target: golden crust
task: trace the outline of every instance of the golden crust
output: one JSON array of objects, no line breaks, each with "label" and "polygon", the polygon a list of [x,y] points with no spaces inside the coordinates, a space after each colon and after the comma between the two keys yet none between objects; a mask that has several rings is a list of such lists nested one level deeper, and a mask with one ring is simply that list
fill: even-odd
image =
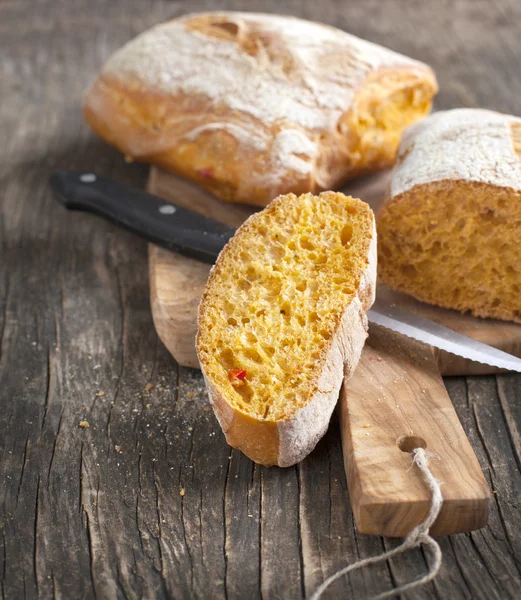
[{"label": "golden crust", "polygon": [[[289,192],[300,194],[338,187],[346,180],[363,173],[392,165],[402,129],[426,114],[437,91],[436,79],[429,67],[351,37],[329,27],[332,36],[341,36],[328,59],[333,65],[315,67],[320,71],[308,71],[297,59],[296,42],[287,40],[287,23],[320,29],[325,27],[293,19],[271,18],[264,15],[211,14],[188,16],[160,27],[177,27],[174,38],[189,35],[199,42],[210,39],[216,49],[235,43],[235,53],[221,59],[222,74],[240,79],[244,74],[225,71],[239,57],[251,62],[260,80],[281,82],[298,98],[299,90],[310,92],[301,82],[310,78],[323,88],[316,90],[316,105],[305,107],[307,118],[292,117],[291,108],[284,118],[269,119],[269,105],[258,109],[234,108],[229,97],[210,97],[208,90],[154,85],[140,71],[139,65],[126,68],[123,60],[132,50],[121,49],[116,67],[105,69],[86,94],[84,102],[85,118],[94,131],[108,142],[119,148],[128,158],[153,163],[193,180],[224,200],[265,206],[275,196]],[[325,110],[320,103],[340,100],[327,97],[335,66],[352,77],[346,84],[342,110]],[[357,50],[346,65],[345,49],[352,44]],[[203,70],[216,68],[212,61],[200,65]],[[238,90],[249,83],[239,79],[236,83]],[[161,34],[152,30],[144,35],[152,38]],[[131,59],[145,62],[142,52]],[[322,50],[316,50],[317,57],[323,60]],[[175,60],[168,68],[176,69]]]},{"label": "golden crust", "polygon": [[[193,181],[225,201],[264,206],[275,197],[288,191],[298,194],[317,191],[318,187],[312,173],[300,173],[288,171],[278,178],[276,184],[268,186],[259,182],[269,177],[271,166],[264,152],[248,144],[243,144],[226,129],[210,129],[193,140],[184,138],[195,126],[200,127],[213,124],[217,121],[231,123],[240,120],[244,126],[245,117],[223,107],[209,111],[210,107],[206,99],[183,95],[168,96],[150,91],[136,83],[126,86],[112,76],[101,76],[88,91],[84,103],[84,115],[88,124],[102,139],[118,148],[128,160],[154,164]],[[274,137],[281,127],[265,131],[266,138]],[[261,129],[260,125],[250,119],[249,127]]]}]

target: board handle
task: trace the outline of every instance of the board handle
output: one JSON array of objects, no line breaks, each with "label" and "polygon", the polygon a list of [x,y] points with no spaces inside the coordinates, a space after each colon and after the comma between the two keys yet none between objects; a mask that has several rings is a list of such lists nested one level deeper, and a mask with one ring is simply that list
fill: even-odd
[{"label": "board handle", "polygon": [[441,484],[443,505],[431,531],[435,535],[446,535],[474,530],[485,526],[488,518],[490,493],[476,456],[461,425],[437,368],[437,364],[428,347],[378,326],[371,325],[369,338],[354,376],[343,385],[340,401],[340,419],[344,460],[352,508],[358,530],[364,534],[403,537],[427,517],[430,506],[430,493],[418,469],[413,467],[411,451],[418,447],[426,449],[431,457],[429,468]]}]

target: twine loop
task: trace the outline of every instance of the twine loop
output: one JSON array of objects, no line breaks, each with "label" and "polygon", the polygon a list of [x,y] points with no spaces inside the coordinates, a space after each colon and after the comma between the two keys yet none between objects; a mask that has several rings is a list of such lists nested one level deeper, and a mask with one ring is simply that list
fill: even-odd
[{"label": "twine loop", "polygon": [[329,585],[345,574],[367,565],[387,560],[410,549],[424,545],[429,548],[432,558],[432,562],[427,573],[413,581],[402,585],[373,597],[372,600],[379,600],[392,597],[429,582],[438,574],[442,561],[442,553],[439,545],[429,534],[430,528],[438,516],[443,500],[440,487],[440,483],[432,474],[428,466],[429,460],[433,455],[422,448],[416,448],[411,451],[413,464],[419,468],[431,493],[431,500],[429,512],[424,521],[418,525],[407,535],[399,546],[380,555],[360,560],[338,571],[323,582],[309,600],[319,600],[322,595]]}]

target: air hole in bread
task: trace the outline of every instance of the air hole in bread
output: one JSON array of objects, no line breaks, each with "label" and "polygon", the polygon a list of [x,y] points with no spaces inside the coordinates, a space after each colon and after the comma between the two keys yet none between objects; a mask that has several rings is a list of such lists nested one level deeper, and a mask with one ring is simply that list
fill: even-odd
[{"label": "air hole in bread", "polygon": [[217,28],[223,30],[231,36],[236,37],[239,31],[239,26],[235,23],[227,21],[212,21],[212,27]]},{"label": "air hole in bread", "polygon": [[402,272],[405,276],[412,277],[413,277],[417,275],[417,269],[415,265],[411,264],[404,264],[400,266],[401,273]]},{"label": "air hole in bread", "polygon": [[250,348],[246,348],[244,351],[244,356],[247,360],[248,359],[257,363],[262,363],[263,361],[259,352],[253,347]]},{"label": "air hole in bread", "polygon": [[250,386],[248,385],[244,385],[246,386],[240,386],[235,388],[235,391],[238,396],[240,396],[240,399],[248,405],[250,404],[253,396],[253,392]]},{"label": "air hole in bread", "polygon": [[340,234],[341,242],[344,245],[348,244],[351,241],[353,233],[353,227],[351,223],[347,223],[342,229]]},{"label": "air hole in bread", "polygon": [[234,40],[239,37],[240,32],[240,28],[238,24],[229,20],[224,17],[220,18],[212,15],[203,15],[205,14],[189,18],[185,23],[185,28],[190,31],[196,31],[201,34],[211,37],[227,40]]},{"label": "air hole in bread", "polygon": [[284,302],[280,305],[280,314],[284,316],[285,318],[289,318],[291,315],[291,307],[290,303],[288,301]]},{"label": "air hole in bread", "polygon": [[304,249],[310,250],[314,250],[315,246],[310,242],[308,237],[303,235],[300,239],[300,247]]},{"label": "air hole in bread", "polygon": [[226,348],[220,352],[219,358],[220,362],[224,367],[224,368],[228,370],[232,369],[235,363],[235,357],[233,352],[230,348]]}]

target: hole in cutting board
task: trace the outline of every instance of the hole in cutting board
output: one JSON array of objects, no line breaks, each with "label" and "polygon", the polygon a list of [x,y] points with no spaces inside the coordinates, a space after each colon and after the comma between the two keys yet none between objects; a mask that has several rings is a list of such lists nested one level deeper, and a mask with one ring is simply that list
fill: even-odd
[{"label": "hole in cutting board", "polygon": [[427,444],[423,438],[416,436],[402,436],[396,440],[396,444],[401,451],[404,452],[409,453],[416,448],[422,447],[424,450],[427,446]]}]

